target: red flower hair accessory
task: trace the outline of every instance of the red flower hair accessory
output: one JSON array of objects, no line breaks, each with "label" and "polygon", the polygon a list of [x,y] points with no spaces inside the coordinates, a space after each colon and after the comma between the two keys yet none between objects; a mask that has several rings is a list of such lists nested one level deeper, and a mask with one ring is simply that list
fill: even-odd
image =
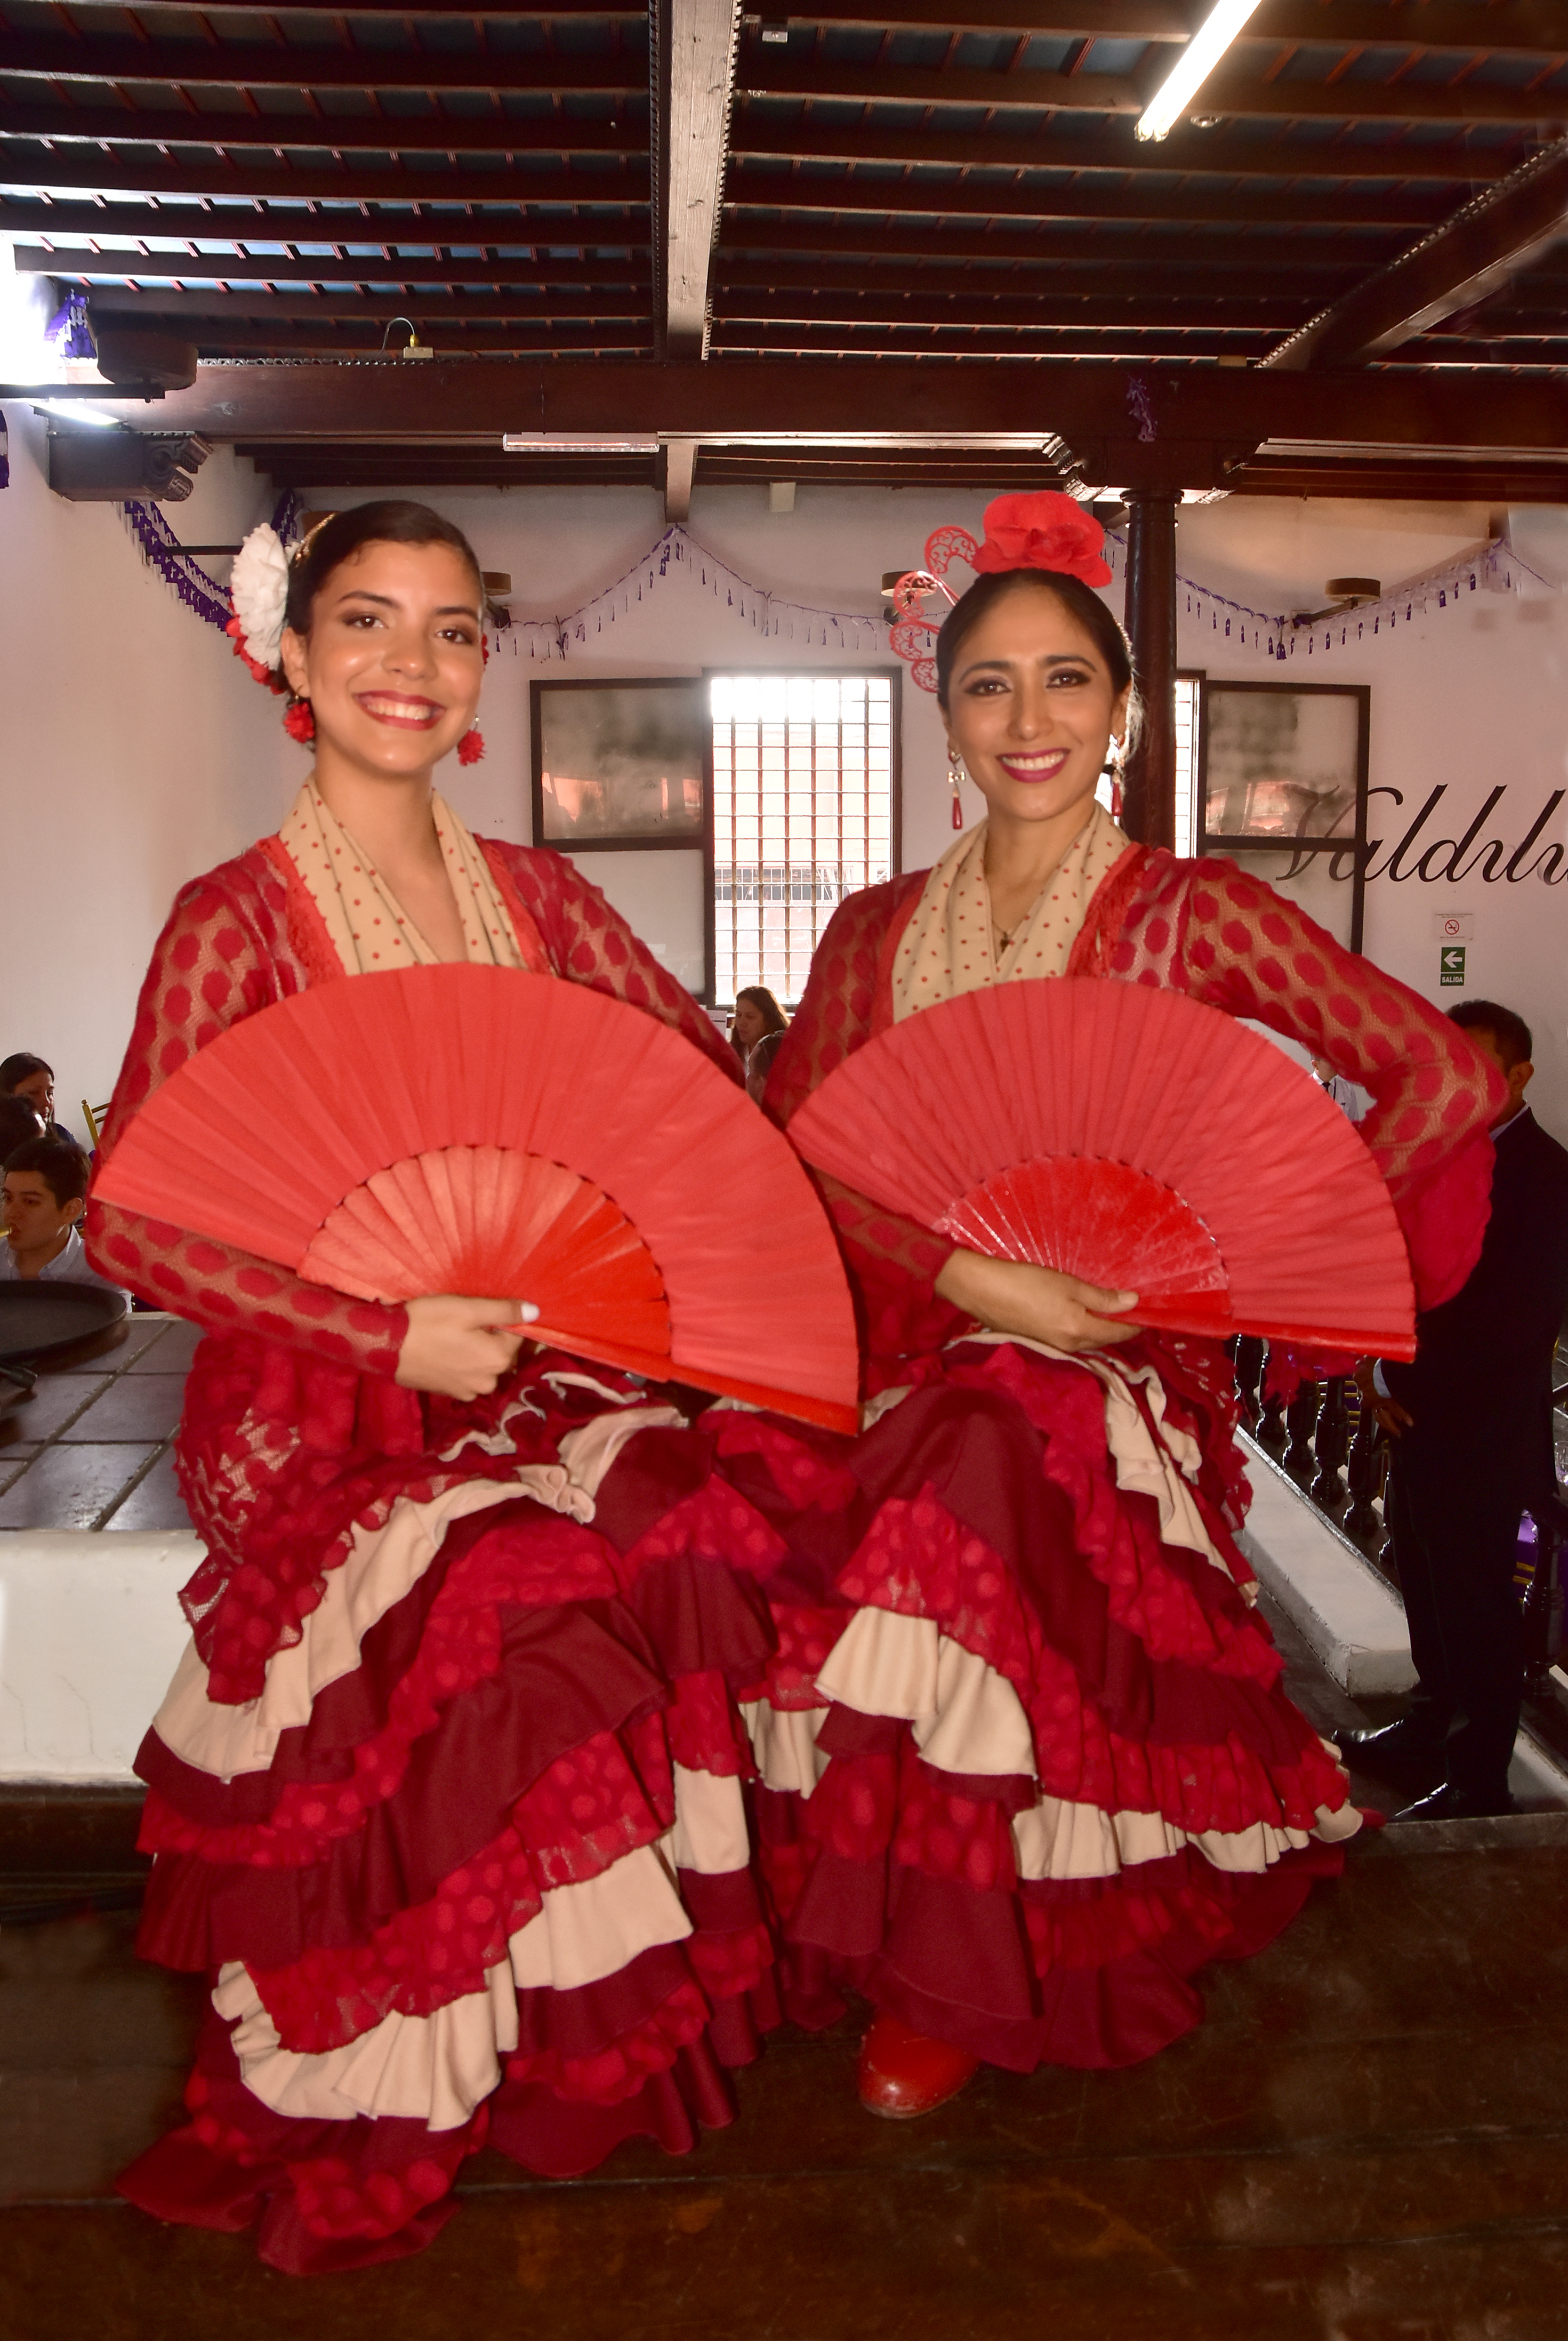
[{"label": "red flower hair accessory", "polygon": [[968,530],[950,525],[934,532],[925,544],[926,567],[902,575],[892,594],[896,615],[889,638],[895,653],[911,662],[912,680],[923,689],[936,691],[935,628],[924,615],[923,601],[935,592],[953,606],[958,597],[944,581],[952,561],[962,561],[978,575],[1023,569],[1074,577],[1092,588],[1111,583],[1113,572],[1104,557],[1104,532],[1089,513],[1065,493],[1053,491],[1007,493],[992,500],[984,512],[984,540],[978,546]]},{"label": "red flower hair accessory", "polygon": [[993,500],[984,514],[985,541],[969,562],[978,574],[1027,567],[1073,577],[1095,588],[1110,583],[1114,573],[1103,557],[1104,532],[1089,513],[1070,497],[1057,491],[1005,494]]}]

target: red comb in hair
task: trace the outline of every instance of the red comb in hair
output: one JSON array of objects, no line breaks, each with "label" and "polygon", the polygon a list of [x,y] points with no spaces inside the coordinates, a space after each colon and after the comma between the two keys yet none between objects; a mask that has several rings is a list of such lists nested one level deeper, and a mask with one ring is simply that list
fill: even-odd
[{"label": "red comb in hair", "polygon": [[927,691],[938,688],[934,652],[937,629],[923,617],[922,600],[933,592],[944,595],[950,606],[958,598],[943,580],[953,560],[962,561],[978,575],[1027,568],[1072,577],[1093,588],[1111,583],[1113,572],[1104,557],[1104,532],[1092,515],[1067,495],[1055,490],[1003,494],[988,503],[984,515],[984,541],[978,545],[969,532],[951,524],[937,531],[926,541],[926,566],[900,576],[892,596],[896,615],[889,637],[894,652],[910,662],[913,681]]}]

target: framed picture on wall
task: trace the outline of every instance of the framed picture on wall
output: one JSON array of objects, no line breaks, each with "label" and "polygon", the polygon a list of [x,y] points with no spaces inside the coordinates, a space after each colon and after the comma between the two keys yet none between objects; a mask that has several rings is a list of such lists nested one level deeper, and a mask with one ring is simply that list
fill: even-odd
[{"label": "framed picture on wall", "polygon": [[700,676],[638,679],[536,680],[531,683],[532,832],[535,842],[565,852],[620,911],[671,974],[703,1002],[713,1001],[712,725],[709,685]]},{"label": "framed picture on wall", "polygon": [[1305,912],[1351,950],[1362,949],[1370,731],[1369,686],[1204,681],[1200,686],[1196,841],[1199,852],[1224,855],[1297,902]]}]

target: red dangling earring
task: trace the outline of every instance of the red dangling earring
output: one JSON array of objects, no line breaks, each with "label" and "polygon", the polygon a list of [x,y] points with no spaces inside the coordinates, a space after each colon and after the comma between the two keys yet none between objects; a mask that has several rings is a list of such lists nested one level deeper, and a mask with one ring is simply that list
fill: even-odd
[{"label": "red dangling earring", "polygon": [[952,793],[951,807],[951,824],[954,832],[961,832],[966,825],[960,792],[961,760],[957,750],[949,748],[948,777]]},{"label": "red dangling earring", "polygon": [[313,707],[309,700],[302,697],[292,701],[283,716],[283,727],[288,735],[301,744],[310,744],[316,737]]},{"label": "red dangling earring", "polygon": [[482,759],[485,753],[485,745],[481,732],[475,725],[462,736],[457,746],[457,756],[460,765],[471,765]]}]

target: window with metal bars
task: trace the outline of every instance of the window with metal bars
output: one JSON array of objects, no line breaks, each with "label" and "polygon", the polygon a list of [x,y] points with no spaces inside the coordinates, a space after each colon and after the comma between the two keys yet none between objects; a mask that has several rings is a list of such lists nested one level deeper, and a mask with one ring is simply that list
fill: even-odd
[{"label": "window with metal bars", "polygon": [[897,867],[897,678],[888,672],[773,673],[712,676],[715,959],[715,1002],[728,1006],[746,985],[766,985],[786,1005],[799,1001],[815,947],[835,909],[848,894],[887,880]]}]

